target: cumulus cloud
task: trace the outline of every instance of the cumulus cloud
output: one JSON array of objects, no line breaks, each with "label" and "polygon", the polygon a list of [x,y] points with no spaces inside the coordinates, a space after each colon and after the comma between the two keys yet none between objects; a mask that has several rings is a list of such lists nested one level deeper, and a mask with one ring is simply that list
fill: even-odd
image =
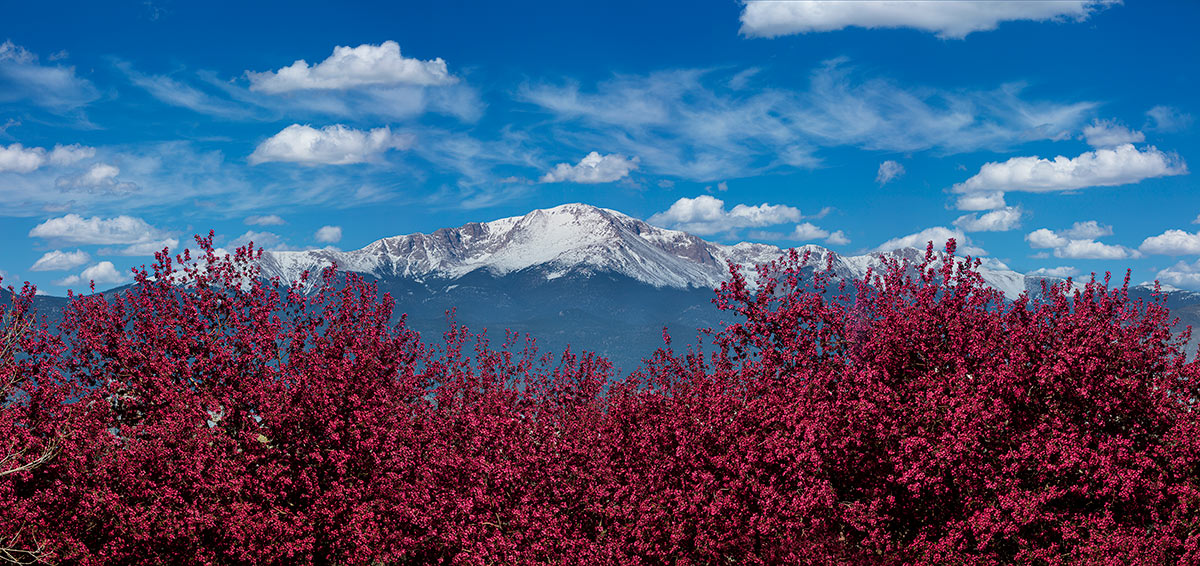
[{"label": "cumulus cloud", "polygon": [[1139,247],[1140,252],[1151,254],[1170,255],[1189,255],[1200,254],[1200,232],[1192,233],[1181,230],[1171,229],[1159,235],[1146,238]]},{"label": "cumulus cloud", "polygon": [[386,41],[380,45],[364,44],[357,47],[336,46],[330,56],[323,61],[311,66],[303,59],[295,61],[292,65],[273,71],[259,72],[247,71],[246,76],[251,84],[251,90],[274,94],[284,93],[297,90],[315,90],[346,89],[374,85],[388,85],[403,84],[427,86],[452,84],[458,80],[449,74],[444,60],[440,58],[426,61],[403,57],[396,41]]},{"label": "cumulus cloud", "polygon": [[69,270],[87,263],[91,259],[89,254],[81,250],[76,250],[72,252],[66,252],[59,250],[54,250],[43,254],[29,269],[33,271],[62,271]]},{"label": "cumulus cloud", "polygon": [[789,234],[787,239],[802,241],[824,240],[826,243],[836,245],[845,245],[850,243],[850,241],[841,230],[830,232],[809,222],[805,222],[796,226],[793,231]]},{"label": "cumulus cloud", "polygon": [[342,228],[339,226],[331,226],[327,225],[318,229],[314,235],[316,241],[324,243],[336,243],[340,241],[342,237]]},{"label": "cumulus cloud", "polygon": [[111,193],[120,192],[136,192],[139,188],[135,183],[118,181],[116,176],[120,174],[120,169],[112,164],[96,163],[79,175],[59,177],[56,181],[56,186],[62,191],[81,191],[92,192],[99,191]]},{"label": "cumulus cloud", "polygon": [[1159,271],[1156,275],[1156,279],[1163,283],[1185,288],[1200,289],[1200,260],[1193,263],[1188,263],[1181,260],[1172,266]]},{"label": "cumulus cloud", "polygon": [[961,231],[939,226],[935,226],[915,233],[887,240],[875,248],[875,252],[884,252],[904,248],[910,248],[925,249],[931,241],[936,251],[944,249],[946,242],[951,238],[955,239],[957,247],[957,253],[978,256],[988,255],[986,251],[973,245],[968,237]]},{"label": "cumulus cloud", "polygon": [[1054,257],[1073,259],[1123,259],[1140,257],[1141,253],[1124,246],[1107,244],[1093,240],[1097,237],[1111,235],[1111,227],[1103,226],[1094,221],[1077,222],[1069,229],[1058,232],[1044,228],[1028,233],[1025,238],[1032,248],[1041,249],[1052,249]]},{"label": "cumulus cloud", "polygon": [[254,165],[269,162],[290,162],[308,165],[345,165],[379,160],[383,153],[393,149],[402,150],[412,146],[413,136],[406,134],[393,134],[388,127],[377,128],[369,131],[358,130],[341,125],[327,126],[319,130],[307,125],[293,124],[261,143],[249,157],[249,162]]},{"label": "cumulus cloud", "polygon": [[163,240],[167,236],[165,232],[156,228],[140,218],[123,215],[111,218],[93,217],[86,218],[74,213],[50,219],[34,227],[28,234],[31,237],[82,244],[100,244],[104,245],[127,244],[141,244]]},{"label": "cumulus cloud", "polygon": [[78,275],[72,275],[60,280],[53,282],[57,285],[64,286],[68,286],[93,282],[97,285],[112,285],[125,282],[129,280],[129,275],[122,273],[117,270],[112,262],[108,261],[102,261],[85,269]]},{"label": "cumulus cloud", "polygon": [[1096,220],[1088,220],[1090,221],[1075,222],[1072,227],[1062,232],[1066,237],[1074,239],[1090,239],[1112,235],[1113,231],[1111,226],[1099,224]]},{"label": "cumulus cloud", "polygon": [[1086,143],[1094,147],[1114,147],[1132,143],[1140,143],[1146,141],[1143,133],[1139,131],[1134,131],[1116,121],[1104,120],[1095,120],[1093,123],[1083,128],[1083,135]]},{"label": "cumulus cloud", "polygon": [[1119,4],[1121,0],[1060,0],[1041,2],[1015,2],[1003,0],[946,0],[933,2],[917,0],[896,0],[884,2],[876,0],[805,0],[781,2],[772,1],[746,0],[741,17],[740,33],[746,36],[772,38],[792,34],[835,31],[849,27],[874,28],[910,28],[932,33],[943,39],[961,39],[974,32],[995,30],[1001,22],[1012,21],[1085,20],[1098,9],[1114,4]]},{"label": "cumulus cloud", "polygon": [[95,155],[95,149],[74,144],[66,146],[56,145],[51,151],[38,147],[25,147],[17,142],[6,147],[0,145],[0,172],[30,173],[46,165],[62,166],[71,164],[81,160],[90,158]]},{"label": "cumulus cloud", "polygon": [[1008,207],[985,213],[981,216],[974,214],[963,215],[956,219],[952,224],[967,232],[990,231],[1007,231],[1020,227],[1020,221],[1024,213],[1020,207]]},{"label": "cumulus cloud", "polygon": [[904,167],[898,162],[892,160],[888,160],[881,163],[877,173],[876,182],[882,186],[895,179],[901,176],[905,173]]},{"label": "cumulus cloud", "polygon": [[1043,192],[1065,191],[1092,187],[1125,185],[1156,177],[1187,174],[1186,164],[1177,155],[1164,153],[1151,146],[1141,150],[1128,143],[1111,149],[1099,149],[1084,153],[1074,158],[1059,156],[1051,160],[1035,157],[1016,157],[1004,162],[990,162],[983,165],[977,174],[953,187],[953,192],[969,195],[987,194],[992,195],[1008,191]]},{"label": "cumulus cloud", "polygon": [[637,168],[638,158],[628,159],[624,156],[619,154],[600,155],[597,151],[592,151],[577,164],[559,163],[539,180],[544,183],[569,182],[588,184],[613,182],[628,176],[630,172]]},{"label": "cumulus cloud", "polygon": [[727,210],[724,201],[708,195],[702,195],[695,198],[680,198],[665,211],[654,214],[648,219],[649,223],[682,230],[702,235],[733,231],[742,228],[768,226],[800,221],[803,217],[799,209],[785,205],[772,205],[764,203],[754,206],[739,204]]},{"label": "cumulus cloud", "polygon": [[830,236],[829,232],[809,222],[805,222],[796,226],[790,235],[792,239],[801,240],[801,241],[810,240],[822,239]]},{"label": "cumulus cloud", "polygon": [[1069,242],[1068,238],[1059,235],[1053,231],[1045,228],[1041,228],[1029,233],[1025,238],[1031,247],[1041,249],[1063,247]]},{"label": "cumulus cloud", "polygon": [[271,226],[283,225],[287,223],[278,215],[252,215],[244,218],[244,224],[248,225]]},{"label": "cumulus cloud", "polygon": [[37,55],[9,41],[0,44],[0,103],[27,102],[59,114],[78,112],[79,108],[99,98],[99,92],[90,82],[77,76],[73,67],[58,65],[41,65]]},{"label": "cumulus cloud", "polygon": [[826,242],[833,245],[847,245],[852,241],[846,236],[842,230],[837,230],[832,233],[826,238]]},{"label": "cumulus cloud", "polygon": [[1007,206],[1002,192],[992,192],[990,193],[970,193],[959,196],[956,202],[956,206],[959,210],[968,211],[977,211],[999,209]]}]

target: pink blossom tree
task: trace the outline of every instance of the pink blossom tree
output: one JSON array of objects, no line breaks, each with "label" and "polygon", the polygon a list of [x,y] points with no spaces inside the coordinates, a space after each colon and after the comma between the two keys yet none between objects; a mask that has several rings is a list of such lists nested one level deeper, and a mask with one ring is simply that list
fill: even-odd
[{"label": "pink blossom tree", "polygon": [[1064,285],[1045,289],[1045,298],[1009,301],[983,283],[973,261],[929,249],[921,265],[890,264],[860,281],[840,281],[796,252],[760,269],[754,286],[734,267],[715,301],[737,320],[712,335],[708,349],[673,350],[670,340],[634,374],[620,379],[607,361],[590,354],[539,355],[532,340],[508,334],[500,347],[454,322],[433,346],[393,318],[393,301],[356,276],[330,271],[290,285],[258,278],[252,245],[218,258],[210,236],[198,240],[200,257],[161,255],[121,294],[74,297],[57,334],[29,324],[31,288],[20,294],[5,322],[4,395],[0,474],[0,536],[20,559],[86,564],[133,563],[690,564],[1195,563],[1200,560],[1200,422],[1194,412],[1198,377],[1162,301],[1132,302],[1123,287],[1092,281],[1080,292]]}]

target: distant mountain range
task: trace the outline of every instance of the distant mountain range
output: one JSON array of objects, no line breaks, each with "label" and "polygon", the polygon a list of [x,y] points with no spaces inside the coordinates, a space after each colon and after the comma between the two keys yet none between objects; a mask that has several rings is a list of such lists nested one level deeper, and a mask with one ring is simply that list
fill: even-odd
[{"label": "distant mountain range", "polygon": [[[397,315],[407,313],[409,325],[433,338],[446,328],[446,310],[456,309],[455,319],[474,330],[488,329],[492,341],[503,341],[505,329],[533,335],[541,348],[559,354],[566,346],[603,353],[628,372],[660,345],[662,327],[667,326],[678,343],[693,342],[697,328],[717,327],[730,317],[712,305],[713,289],[728,277],[728,262],[748,266],[776,260],[786,251],[775,246],[752,243],[717,245],[688,233],[656,227],[616,211],[582,204],[568,204],[515,217],[437,230],[431,234],[413,234],[383,238],[355,251],[319,250],[266,252],[261,261],[262,275],[295,281],[306,270],[315,276],[335,262],[340,270],[361,274],[397,299]],[[919,262],[925,251],[911,248],[848,257],[812,244],[798,249],[810,253],[813,266],[824,266],[831,257],[834,273],[850,280],[862,278],[869,268],[881,269],[884,256]],[[986,282],[1012,299],[1025,291],[1039,295],[1042,281],[1061,282],[1060,278],[1023,274],[987,259],[980,270]],[[1186,324],[1200,327],[1200,293],[1171,289],[1167,303]],[[39,297],[40,307],[60,311],[65,298]],[[1133,288],[1133,296],[1150,296],[1148,287]]]}]

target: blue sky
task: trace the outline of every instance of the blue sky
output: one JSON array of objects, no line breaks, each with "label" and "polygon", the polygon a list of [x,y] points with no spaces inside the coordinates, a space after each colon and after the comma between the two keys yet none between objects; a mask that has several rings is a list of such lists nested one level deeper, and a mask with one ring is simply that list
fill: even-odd
[{"label": "blue sky", "polygon": [[576,201],[607,207],[720,242],[816,243],[849,254],[955,236],[972,251],[1021,271],[1079,275],[1132,268],[1135,283],[1157,278],[1177,287],[1200,288],[1200,203],[1189,166],[1198,159],[1196,3],[1097,0],[874,2],[783,2],[390,2],[386,3],[216,2],[5,3],[0,10],[0,266],[6,284],[28,279],[50,294],[128,282],[128,268],[150,261],[153,249],[189,242],[192,234],[214,229],[226,247],[252,239],[275,250],[331,246],[353,250],[381,237],[484,221]]}]

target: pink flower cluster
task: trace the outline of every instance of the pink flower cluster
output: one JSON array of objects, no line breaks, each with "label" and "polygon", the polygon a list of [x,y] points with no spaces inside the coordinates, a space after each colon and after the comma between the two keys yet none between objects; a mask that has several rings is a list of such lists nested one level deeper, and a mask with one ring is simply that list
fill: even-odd
[{"label": "pink flower cluster", "polygon": [[734,267],[715,301],[738,321],[711,335],[707,350],[672,351],[669,341],[633,375],[620,379],[605,360],[586,353],[538,357],[531,343],[510,336],[502,347],[453,323],[437,346],[428,346],[402,323],[392,324],[393,301],[356,277],[326,272],[318,293],[255,278],[253,247],[217,258],[208,235],[203,258],[160,256],[124,294],[73,297],[58,334],[36,324],[27,287],[5,311],[0,339],[0,561],[97,564],[1200,564],[1200,367],[1188,360],[1162,300],[1134,302],[1121,287],[1093,281],[1081,292],[1054,286],[1043,300],[1008,301],[984,285],[973,262],[929,250],[921,265],[893,264],[859,282],[842,283],[795,252],[760,270],[755,287]]}]

